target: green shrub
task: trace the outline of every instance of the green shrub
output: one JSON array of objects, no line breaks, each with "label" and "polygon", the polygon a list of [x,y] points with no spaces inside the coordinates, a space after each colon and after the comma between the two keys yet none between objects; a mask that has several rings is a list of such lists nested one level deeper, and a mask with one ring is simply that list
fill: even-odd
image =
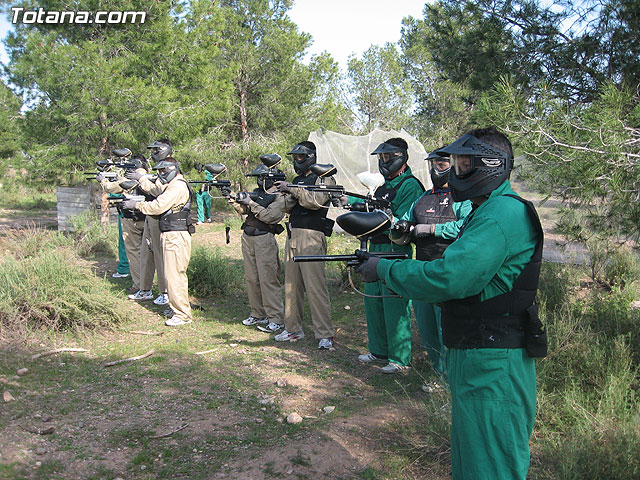
[{"label": "green shrub", "polygon": [[197,247],[192,253],[189,265],[187,272],[190,292],[195,296],[200,297],[210,297],[216,295],[224,295],[236,289],[240,289],[243,281],[243,270],[240,261],[230,259],[221,255],[219,249],[209,249],[202,247]]},{"label": "green shrub", "polygon": [[628,480],[634,478],[640,478],[640,418],[636,418],[636,423],[622,426],[614,424],[595,425],[567,431],[558,442],[546,446],[544,455],[553,466],[554,474],[549,478],[568,480]]},{"label": "green shrub", "polygon": [[90,258],[98,255],[111,256],[115,256],[117,251],[118,237],[118,230],[117,225],[101,225],[100,220],[97,214],[93,212],[78,215],[70,218],[70,222],[74,231],[72,235],[78,253],[81,257]]},{"label": "green shrub", "polygon": [[15,330],[43,328],[54,331],[110,326],[125,319],[125,303],[112,293],[107,283],[99,279],[86,267],[80,266],[77,257],[69,250],[53,250],[44,255],[19,259],[9,255],[0,266],[0,323],[3,329],[8,327]]}]

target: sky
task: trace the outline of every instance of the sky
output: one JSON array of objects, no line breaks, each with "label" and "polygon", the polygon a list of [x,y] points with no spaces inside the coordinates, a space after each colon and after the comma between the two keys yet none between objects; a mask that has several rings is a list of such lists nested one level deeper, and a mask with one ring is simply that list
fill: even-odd
[{"label": "sky", "polygon": [[[312,34],[313,42],[308,55],[318,54],[327,50],[343,69],[346,69],[347,58],[354,52],[358,57],[372,45],[381,45],[387,42],[395,43],[400,39],[401,23],[403,18],[410,15],[416,18],[421,18],[425,0],[295,0],[295,4],[289,12],[290,18],[298,25],[300,30]],[[0,39],[4,39],[11,26],[4,14],[0,18]],[[2,43],[0,47],[0,61],[5,65],[8,59]]]},{"label": "sky", "polygon": [[425,0],[296,0],[293,8],[289,11],[289,15],[302,31],[312,35],[313,43],[308,52],[312,55],[327,50],[345,70],[349,54],[355,53],[358,57],[372,45],[382,45],[387,42],[396,43],[400,38],[403,17],[423,18],[422,12],[425,4]]}]

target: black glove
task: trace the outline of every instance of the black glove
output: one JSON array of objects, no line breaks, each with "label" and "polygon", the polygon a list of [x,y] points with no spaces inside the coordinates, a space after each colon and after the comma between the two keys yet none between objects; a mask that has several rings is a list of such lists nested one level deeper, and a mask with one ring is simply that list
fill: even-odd
[{"label": "black glove", "polygon": [[236,199],[237,203],[248,206],[251,200],[250,195],[246,192],[239,192],[236,197]]},{"label": "black glove", "polygon": [[380,259],[379,257],[371,255],[367,252],[358,249],[354,252],[358,259],[363,262],[355,269],[355,272],[360,274],[364,282],[370,283],[378,281],[380,279],[377,273],[377,265]]},{"label": "black glove", "polygon": [[125,177],[128,179],[138,181],[143,175],[143,174],[134,170],[127,170],[125,173]]},{"label": "black glove", "polygon": [[364,202],[356,202],[350,205],[350,211],[366,212],[368,211],[367,204]]},{"label": "black glove", "polygon": [[399,234],[404,234],[410,232],[413,225],[411,222],[404,220],[399,220],[394,223],[392,227],[392,231]]},{"label": "black glove", "polygon": [[138,202],[137,200],[131,199],[127,199],[122,202],[122,207],[125,209],[131,210],[135,210],[136,205]]},{"label": "black glove", "polygon": [[435,229],[435,224],[418,224],[413,228],[413,233],[416,238],[425,238],[434,235]]},{"label": "black glove", "polygon": [[288,182],[284,181],[278,181],[274,183],[274,184],[279,191],[283,193],[285,193],[290,192],[290,185]]},{"label": "black glove", "polygon": [[231,194],[231,188],[227,186],[222,186],[224,187],[220,187],[220,191],[222,196],[225,197],[229,197]]}]

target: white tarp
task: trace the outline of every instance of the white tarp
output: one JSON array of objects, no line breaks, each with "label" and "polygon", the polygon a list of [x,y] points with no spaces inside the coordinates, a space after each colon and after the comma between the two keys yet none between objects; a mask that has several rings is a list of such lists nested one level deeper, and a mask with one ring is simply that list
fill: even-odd
[{"label": "white tarp", "polygon": [[346,190],[361,193],[367,193],[367,189],[356,178],[357,174],[364,171],[379,172],[377,156],[370,153],[380,144],[393,137],[400,137],[407,141],[409,148],[409,159],[408,163],[412,170],[414,176],[420,179],[427,190],[431,187],[428,166],[424,160],[427,154],[422,144],[403,129],[399,131],[387,131],[376,129],[366,136],[349,136],[330,131],[323,132],[319,130],[310,133],[309,138],[317,147],[317,162],[321,164],[331,163],[337,167],[335,178],[338,184],[344,186]]}]

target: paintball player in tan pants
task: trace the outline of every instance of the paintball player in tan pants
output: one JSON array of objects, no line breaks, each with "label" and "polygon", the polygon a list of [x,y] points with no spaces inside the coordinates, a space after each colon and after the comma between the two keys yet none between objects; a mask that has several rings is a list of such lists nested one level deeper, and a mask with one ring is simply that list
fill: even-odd
[{"label": "paintball player in tan pants", "polygon": [[[141,264],[141,252],[143,240],[142,239],[145,220],[145,216],[140,212],[134,212],[130,210],[123,209],[121,205],[118,205],[118,210],[122,217],[121,221],[124,246],[129,263],[130,274],[132,279],[132,288],[136,291],[140,291],[142,269]],[[124,177],[118,178],[114,181],[110,181],[100,174],[96,177],[105,192],[111,194],[121,194],[125,191],[120,185],[120,180],[124,180]],[[130,158],[122,157],[128,163],[137,165],[134,171],[142,175],[147,174],[146,165],[146,160],[143,155],[137,154]],[[138,192],[130,192],[135,195]]]},{"label": "paintball player in tan pants", "polygon": [[191,188],[181,174],[176,160],[171,157],[167,157],[153,167],[158,173],[158,181],[166,186],[163,192],[154,200],[150,202],[137,202],[133,200],[124,201],[124,206],[128,208],[134,208],[147,215],[159,215],[160,240],[162,247],[162,255],[170,309],[164,313],[170,318],[164,323],[168,326],[177,326],[190,323],[192,319],[188,293],[188,281],[186,273],[190,258],[191,250],[191,235],[195,230],[189,217],[190,213],[192,194]]},{"label": "paintball player in tan pants", "polygon": [[229,199],[238,213],[247,216],[243,224],[242,249],[246,284],[251,311],[249,317],[241,322],[246,326],[256,325],[261,330],[269,333],[276,332],[283,328],[284,314],[280,280],[281,266],[278,246],[275,235],[284,232],[283,228],[279,223],[285,215],[284,206],[284,195],[279,193],[272,180],[266,177],[271,171],[266,165],[261,164],[248,175],[257,177],[258,188],[253,191],[251,196],[246,192],[237,193],[235,200]]},{"label": "paintball player in tan pants", "polygon": [[[134,295],[129,296],[130,299],[139,301],[153,299],[152,286],[154,273],[157,273],[157,279],[159,294],[152,302],[157,305],[168,305],[167,284],[165,276],[158,215],[146,215],[143,237],[143,247],[141,255],[142,273],[140,291]],[[139,189],[149,201],[161,194],[167,186],[159,180],[153,181],[151,175],[142,175],[137,172],[127,172],[126,177],[139,182]],[[150,144],[147,148],[151,149],[151,157],[154,162],[158,163],[171,155],[173,151],[171,143],[168,139],[159,139]]]},{"label": "paintball player in tan pants", "polygon": [[[331,322],[329,297],[324,262],[293,263],[293,255],[325,255],[327,250],[326,236],[331,234],[333,221],[326,218],[330,199],[328,194],[320,192],[311,192],[295,186],[313,185],[321,180],[308,169],[316,162],[316,146],[311,142],[305,141],[296,145],[289,153],[293,158],[295,171],[299,175],[290,183],[280,181],[275,183],[279,191],[285,193],[285,210],[290,213],[287,235],[285,258],[285,330],[274,337],[276,341],[294,341],[304,337],[301,323],[304,310],[304,291],[308,296],[315,336],[319,343],[318,349],[332,349],[335,330]],[[325,177],[324,182],[328,185],[336,185],[334,177]]]}]

